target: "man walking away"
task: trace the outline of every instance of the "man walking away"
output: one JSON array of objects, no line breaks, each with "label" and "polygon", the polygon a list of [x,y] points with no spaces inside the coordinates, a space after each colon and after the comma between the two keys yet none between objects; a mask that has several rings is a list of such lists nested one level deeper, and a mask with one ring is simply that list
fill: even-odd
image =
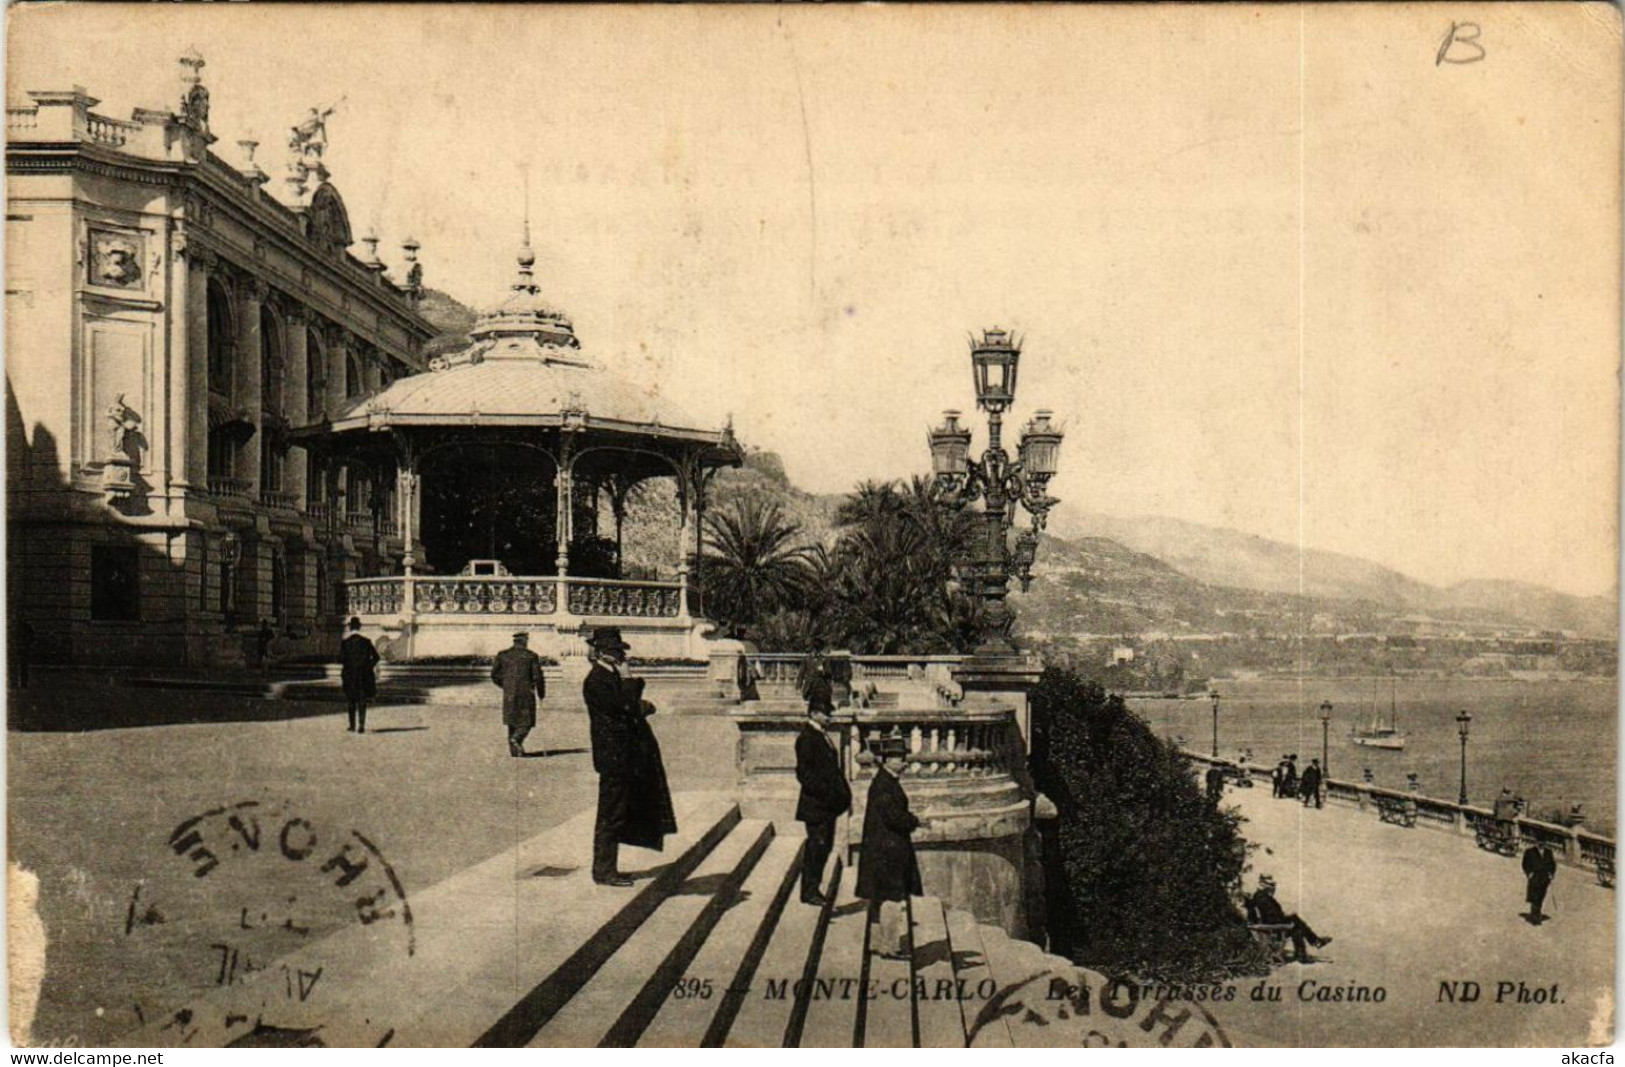
[{"label": "man walking away", "polygon": [[347,729],[352,732],[365,733],[367,702],[376,695],[376,680],[375,669],[380,658],[374,644],[360,633],[362,623],[358,617],[352,617],[348,623],[349,634],[341,644],[341,682],[347,702],[349,724]]},{"label": "man walking away", "polygon": [[1222,797],[1225,774],[1224,768],[1214,764],[1207,770],[1205,776],[1206,795],[1210,803],[1217,804]]},{"label": "man walking away", "polygon": [[1322,807],[1322,791],[1323,773],[1318,759],[1312,759],[1310,765],[1303,774],[1300,785],[1300,791],[1302,803],[1306,808],[1312,801],[1317,810]]},{"label": "man walking away", "polygon": [[1540,925],[1546,917],[1541,911],[1548,891],[1557,871],[1557,863],[1552,849],[1548,846],[1537,842],[1527,849],[1522,860],[1522,868],[1527,881],[1526,900],[1530,907],[1527,919],[1532,925]]},{"label": "man walking away", "polygon": [[1332,937],[1321,937],[1296,914],[1287,914],[1275,896],[1276,884],[1272,875],[1261,875],[1258,888],[1245,904],[1248,923],[1279,926],[1288,924],[1291,928],[1289,935],[1294,945],[1295,959],[1300,963],[1310,962],[1312,958],[1308,956],[1306,943],[1320,949],[1333,941]]},{"label": "man walking away", "polygon": [[922,881],[910,834],[926,824],[910,812],[908,799],[899,779],[905,768],[907,742],[902,738],[884,737],[873,742],[870,747],[881,763],[868,790],[856,895],[869,902],[871,923],[878,915],[879,931],[872,943],[880,946],[880,954],[886,958],[902,958],[905,950],[904,907],[909,896],[922,894]]},{"label": "man walking away", "polygon": [[833,846],[837,820],[851,810],[852,795],[834,746],[828,734],[833,708],[828,698],[827,678],[823,701],[815,699],[816,689],[809,697],[807,719],[795,742],[796,770],[800,791],[795,818],[805,824],[806,842],[802,866],[800,899],[804,903],[820,907],[827,902],[820,889],[824,869]]},{"label": "man walking away", "polygon": [[507,729],[508,748],[511,756],[516,758],[525,756],[523,744],[530,731],[535,727],[538,701],[545,698],[545,681],[540,657],[528,649],[528,633],[513,633],[513,645],[495,657],[491,680],[503,690],[503,721]]}]

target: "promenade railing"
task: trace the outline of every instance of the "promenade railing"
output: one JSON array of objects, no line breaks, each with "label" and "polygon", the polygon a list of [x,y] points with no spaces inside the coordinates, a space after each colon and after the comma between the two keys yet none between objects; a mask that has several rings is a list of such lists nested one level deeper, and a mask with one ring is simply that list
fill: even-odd
[{"label": "promenade railing", "polygon": [[[1414,806],[1415,825],[1477,838],[1480,832],[1498,832],[1506,820],[1498,819],[1490,809],[1434,798],[1415,792],[1388,788],[1369,783],[1328,778],[1323,783],[1326,801],[1354,806],[1379,818],[1385,807],[1391,811],[1395,805]],[[1615,841],[1579,826],[1568,827],[1519,815],[1514,822],[1520,849],[1538,843],[1549,846],[1562,864],[1595,872],[1611,884],[1615,858]],[[1203,766],[1218,765],[1234,771],[1236,763],[1189,751],[1183,753],[1194,763]],[[1244,772],[1263,785],[1271,781],[1271,768],[1249,765]]]}]

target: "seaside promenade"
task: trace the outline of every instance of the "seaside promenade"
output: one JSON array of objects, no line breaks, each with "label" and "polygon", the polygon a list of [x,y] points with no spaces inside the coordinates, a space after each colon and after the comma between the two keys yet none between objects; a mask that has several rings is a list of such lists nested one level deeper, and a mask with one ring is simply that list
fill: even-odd
[{"label": "seaside promenade", "polygon": [[[446,929],[431,904],[492,863],[538,891],[564,868],[521,862],[531,841],[590,813],[593,791],[586,718],[577,709],[545,711],[539,735],[551,750],[547,759],[509,759],[494,706],[384,706],[375,710],[367,737],[345,733],[340,705],[108,688],[95,695],[137,719],[183,700],[200,721],[124,729],[10,733],[12,860],[39,881],[38,917],[49,931],[45,982],[31,1011],[35,1041],[97,1044],[126,1040],[158,1011],[226,982],[219,944],[254,937],[260,966],[345,931],[344,909],[299,911],[309,933],[242,932],[251,917],[184,892],[197,878],[169,841],[177,823],[221,805],[254,798],[306,821],[318,831],[359,829],[393,863],[404,893],[416,903],[424,952]],[[1613,1023],[1614,896],[1590,871],[1563,865],[1547,903],[1552,919],[1538,928],[1524,921],[1523,880],[1517,860],[1478,850],[1470,833],[1389,824],[1348,802],[1317,810],[1272,798],[1266,785],[1227,791],[1223,803],[1238,807],[1252,845],[1247,888],[1264,872],[1277,878],[1281,903],[1336,940],[1312,964],[1285,963],[1267,977],[1234,980],[1232,1000],[1204,1005],[1234,1045],[1573,1045],[1609,1041]],[[721,715],[657,715],[655,725],[675,789],[729,793],[734,785],[734,725]],[[1030,946],[987,944],[987,952],[1009,977],[1068,972]],[[48,687],[13,695],[13,710],[48,719],[94,695]],[[209,882],[210,892],[262,890],[260,878],[296,870],[272,858],[235,873],[230,860]],[[1050,1026],[1024,1032],[1016,1043],[1076,1042],[1073,1030]],[[764,853],[764,873],[790,869],[793,840]],[[725,986],[729,972],[702,955],[693,969]],[[164,918],[142,927],[140,911],[157,904]],[[121,820],[86,819],[96,807],[123,812]],[[1463,1003],[1440,1002],[1442,983],[1452,983]],[[853,937],[853,920],[838,912],[837,933]],[[705,888],[717,880],[705,867],[692,880]],[[718,952],[732,945],[719,925]],[[677,894],[683,908],[705,898]],[[961,953],[956,968],[979,958]]]},{"label": "seaside promenade", "polygon": [[[1382,823],[1373,812],[1338,804],[1319,810],[1272,798],[1266,783],[1253,789],[1228,789],[1223,802],[1245,815],[1244,834],[1256,847],[1246,881],[1250,890],[1262,872],[1276,877],[1280,901],[1333,941],[1312,964],[1287,963],[1262,982],[1279,990],[1279,1002],[1258,1002],[1249,996],[1256,982],[1239,983],[1236,1002],[1211,1006],[1236,1045],[1314,1046],[1411,1043],[1438,1046],[1513,1046],[1612,1041],[1615,921],[1615,891],[1600,886],[1592,872],[1561,866],[1546,904],[1550,919],[1538,927],[1525,922],[1524,881],[1519,861],[1477,849],[1471,835]],[[1441,985],[1476,981],[1482,992],[1476,1003],[1440,1002]],[[1383,1002],[1346,1002],[1350,987],[1384,990]],[[1328,990],[1344,990],[1342,1003],[1301,998]],[[1535,992],[1556,986],[1556,997],[1537,1005]]]}]

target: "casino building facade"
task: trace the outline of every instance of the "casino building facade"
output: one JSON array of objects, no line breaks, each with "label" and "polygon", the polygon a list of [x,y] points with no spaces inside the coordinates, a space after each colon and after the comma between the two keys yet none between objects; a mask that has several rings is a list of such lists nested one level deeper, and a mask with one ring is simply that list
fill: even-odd
[{"label": "casino building facade", "polygon": [[323,163],[326,114],[315,110],[290,130],[286,174],[273,180],[253,158],[258,145],[241,140],[235,165],[215,154],[202,56],[184,55],[174,110],[137,109],[128,121],[99,114],[86,90],[34,91],[7,107],[6,425],[9,612],[11,624],[28,621],[32,656],[40,662],[177,666],[239,664],[254,650],[254,634],[269,620],[281,655],[321,654],[332,646],[348,579],[399,572],[404,553],[393,478],[373,468],[325,460],[297,436],[425,367],[424,348],[437,331],[419,312],[421,274],[415,241],[405,238],[399,277],[390,277],[371,234],[357,244],[342,198]]}]

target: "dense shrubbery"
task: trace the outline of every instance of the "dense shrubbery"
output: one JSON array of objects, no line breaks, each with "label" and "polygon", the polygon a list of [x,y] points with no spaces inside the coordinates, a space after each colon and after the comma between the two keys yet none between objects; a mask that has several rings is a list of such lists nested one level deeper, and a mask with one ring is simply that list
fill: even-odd
[{"label": "dense shrubbery", "polygon": [[1163,741],[1117,697],[1065,671],[1048,668],[1033,696],[1033,767],[1036,786],[1055,803],[1060,814],[1044,845],[1050,934],[1057,949],[1083,965],[1115,975],[1151,980],[1189,982],[1267,970],[1233,901],[1247,860],[1239,816],[1210,806],[1183,756]]}]

